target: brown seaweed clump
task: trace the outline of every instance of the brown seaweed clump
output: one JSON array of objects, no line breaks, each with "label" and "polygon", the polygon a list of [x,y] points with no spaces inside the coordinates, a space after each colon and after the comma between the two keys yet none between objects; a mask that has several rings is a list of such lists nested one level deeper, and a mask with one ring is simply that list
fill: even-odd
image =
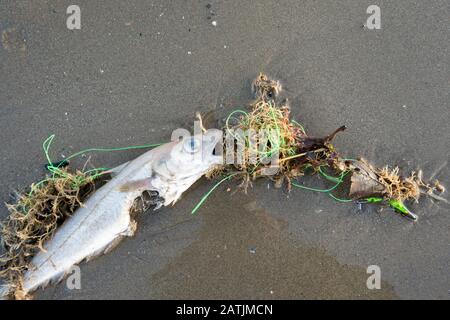
[{"label": "brown seaweed clump", "polygon": [[386,193],[388,198],[397,200],[402,201],[411,199],[418,200],[421,194],[419,182],[413,171],[410,176],[406,178],[402,178],[399,174],[399,169],[400,168],[396,167],[390,170],[388,166],[384,166],[386,167],[377,170],[376,172],[379,178],[379,181],[384,185]]},{"label": "brown seaweed clump", "polygon": [[57,173],[37,184],[33,184],[28,191],[19,195],[15,204],[6,204],[10,214],[0,225],[0,236],[5,253],[0,258],[0,276],[14,291],[17,298],[24,298],[19,295],[24,272],[29,268],[32,257],[43,248],[44,242],[51,238],[57,228],[81,206],[83,201],[95,190],[95,181],[96,176],[87,174],[80,171],[72,172],[66,169],[57,169]]},{"label": "brown seaweed clump", "polygon": [[[225,134],[234,136],[236,142],[234,146],[227,145],[226,149],[234,148],[236,162],[232,165],[227,165],[224,171],[233,172],[243,178],[242,186],[246,189],[253,179],[263,176],[268,176],[275,181],[275,187],[281,187],[286,180],[289,190],[291,186],[291,179],[304,175],[304,171],[312,166],[315,170],[329,162],[333,162],[337,155],[331,141],[337,133],[344,130],[345,125],[326,137],[320,138],[308,136],[303,126],[292,118],[289,106],[286,101],[281,102],[277,99],[281,91],[281,84],[277,81],[271,79],[266,75],[261,73],[252,83],[252,88],[256,98],[250,105],[248,110],[235,110],[229,114],[226,120]],[[266,174],[275,170],[276,174]]]},{"label": "brown seaweed clump", "polygon": [[[246,110],[236,109],[229,114],[226,120],[225,133],[234,137],[231,145],[227,136],[226,143],[227,158],[230,152],[234,154],[234,162],[230,163],[227,159],[226,165],[218,167],[208,173],[206,177],[213,178],[219,176],[226,176],[218,184],[232,177],[242,179],[241,185],[245,191],[254,179],[264,176],[274,181],[277,188],[286,184],[288,191],[293,186],[309,190],[326,193],[336,200],[342,202],[349,202],[353,200],[361,200],[374,201],[386,200],[391,204],[401,204],[408,199],[418,201],[421,195],[426,195],[440,201],[448,202],[439,195],[446,189],[437,181],[433,184],[425,183],[422,179],[421,172],[413,172],[407,177],[402,176],[398,167],[392,169],[387,166],[379,169],[363,159],[357,160],[342,158],[333,146],[332,141],[337,133],[346,130],[345,126],[340,127],[330,134],[324,137],[316,137],[308,135],[303,126],[291,117],[290,108],[286,101],[279,103],[279,98],[282,88],[280,82],[269,78],[267,75],[260,73],[252,83],[252,90],[255,95],[255,99]],[[296,183],[295,179],[305,175],[307,170],[312,170],[313,174],[318,173],[327,180],[332,181],[335,185],[327,189],[320,189],[310,188]],[[351,176],[350,187],[347,199],[338,198],[331,193],[342,184],[346,176]],[[275,174],[266,174],[270,168],[275,168]],[[201,200],[200,205],[206,198],[208,194]],[[335,174],[335,176],[329,175],[327,171]],[[193,211],[197,211],[198,205]]]},{"label": "brown seaweed clump", "polygon": [[422,175],[422,171],[417,172],[412,171],[410,175],[405,177],[400,174],[400,170],[397,166],[392,169],[387,166],[380,168],[374,166],[364,159],[361,159],[347,166],[347,170],[352,171],[351,185],[349,194],[352,199],[360,199],[370,197],[382,197],[386,199],[391,199],[403,202],[407,200],[413,200],[417,202],[422,195],[428,196],[437,200],[446,202],[448,201],[439,195],[446,190],[437,180],[430,184],[424,181]]},{"label": "brown seaweed clump", "polygon": [[350,164],[349,169],[353,172],[351,180],[350,193],[349,195],[354,199],[358,199],[370,197],[382,197],[388,199],[394,199],[402,202],[411,199],[418,200],[421,194],[419,181],[414,172],[407,179],[400,176],[398,167],[391,169],[387,166],[380,168],[375,167],[364,159],[361,159]]}]

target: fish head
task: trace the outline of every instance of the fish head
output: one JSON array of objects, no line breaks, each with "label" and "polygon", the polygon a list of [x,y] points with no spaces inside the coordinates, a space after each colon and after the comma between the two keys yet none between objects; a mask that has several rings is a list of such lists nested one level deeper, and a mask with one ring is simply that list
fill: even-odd
[{"label": "fish head", "polygon": [[208,129],[205,133],[192,136],[183,137],[180,141],[173,143],[167,155],[160,160],[153,168],[158,181],[151,182],[160,186],[161,194],[165,201],[164,205],[174,204],[180,198],[181,194],[189,188],[194,183],[215,166],[223,164],[222,149],[223,142],[222,137],[222,131],[217,129]]},{"label": "fish head", "polygon": [[223,163],[223,159],[221,150],[222,146],[222,140],[223,134],[221,130],[215,129],[210,129],[203,133],[191,136],[185,136],[172,148],[170,155],[166,162],[166,166],[172,174],[178,178],[192,176],[200,176],[204,174],[213,167]]}]

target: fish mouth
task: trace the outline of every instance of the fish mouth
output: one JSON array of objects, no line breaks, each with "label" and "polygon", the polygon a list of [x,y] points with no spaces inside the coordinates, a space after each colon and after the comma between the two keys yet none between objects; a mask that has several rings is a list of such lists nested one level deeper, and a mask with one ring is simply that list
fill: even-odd
[{"label": "fish mouth", "polygon": [[204,158],[208,159],[212,157],[214,163],[222,163],[223,147],[223,132],[218,129],[208,129],[203,135],[203,149],[202,151]]}]

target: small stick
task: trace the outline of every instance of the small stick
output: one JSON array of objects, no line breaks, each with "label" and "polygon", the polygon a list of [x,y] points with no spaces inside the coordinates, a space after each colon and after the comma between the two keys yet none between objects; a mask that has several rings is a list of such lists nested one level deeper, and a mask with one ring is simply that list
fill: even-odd
[{"label": "small stick", "polygon": [[199,121],[199,124],[202,131],[204,134],[207,131],[205,127],[203,125],[202,118],[200,112],[196,112],[196,116]]}]

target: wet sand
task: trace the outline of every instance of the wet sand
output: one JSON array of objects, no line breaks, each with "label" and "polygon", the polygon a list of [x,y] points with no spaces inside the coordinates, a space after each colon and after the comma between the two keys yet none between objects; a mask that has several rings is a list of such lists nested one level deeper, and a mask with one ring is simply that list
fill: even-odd
[{"label": "wet sand", "polygon": [[[449,177],[449,40],[446,20],[450,11],[447,1],[379,1],[382,12],[382,30],[371,31],[363,28],[366,8],[373,3],[361,1],[266,1],[187,1],[133,1],[131,5],[118,1],[77,1],[82,10],[82,30],[68,31],[65,24],[66,3],[58,1],[3,1],[0,10],[0,126],[2,130],[0,157],[3,165],[0,202],[8,201],[9,192],[42,178],[44,160],[40,144],[50,134],[57,134],[52,156],[57,159],[88,147],[114,147],[167,141],[173,129],[180,127],[191,128],[195,111],[213,111],[219,119],[237,106],[241,107],[251,100],[250,82],[261,71],[281,80],[295,116],[311,134],[323,135],[344,124],[350,129],[336,138],[336,147],[347,157],[364,156],[379,165],[394,164],[407,171],[422,167],[426,178],[433,176],[449,187]],[[140,216],[138,235],[125,241],[110,254],[82,266],[82,290],[70,291],[61,284],[36,293],[36,298],[50,299],[175,298],[354,298],[368,299],[417,298],[448,299],[450,287],[450,215],[448,206],[427,200],[410,206],[421,218],[413,224],[388,210],[379,212],[374,208],[359,210],[351,204],[340,204],[322,195],[294,189],[290,194],[272,187],[267,181],[257,181],[248,195],[234,193],[236,185],[221,186],[194,217],[189,212],[212,184],[204,179],[186,193],[176,206]],[[138,156],[139,151],[92,155],[92,163],[97,166],[113,166]],[[382,267],[382,290],[366,289],[367,266],[374,264]],[[6,207],[1,204],[0,215],[6,216]]]},{"label": "wet sand", "polygon": [[382,290],[369,291],[366,286],[367,274],[365,269],[340,263],[322,248],[314,247],[300,241],[288,231],[289,222],[274,216],[260,207],[252,195],[247,196],[238,194],[232,196],[225,194],[233,200],[227,203],[219,200],[224,196],[223,192],[214,197],[207,209],[202,210],[205,214],[204,225],[196,240],[179,256],[152,277],[156,293],[153,297],[171,299],[180,297],[190,299],[200,298],[205,299],[328,299],[345,298],[388,299],[397,298],[390,284],[382,283]]}]

